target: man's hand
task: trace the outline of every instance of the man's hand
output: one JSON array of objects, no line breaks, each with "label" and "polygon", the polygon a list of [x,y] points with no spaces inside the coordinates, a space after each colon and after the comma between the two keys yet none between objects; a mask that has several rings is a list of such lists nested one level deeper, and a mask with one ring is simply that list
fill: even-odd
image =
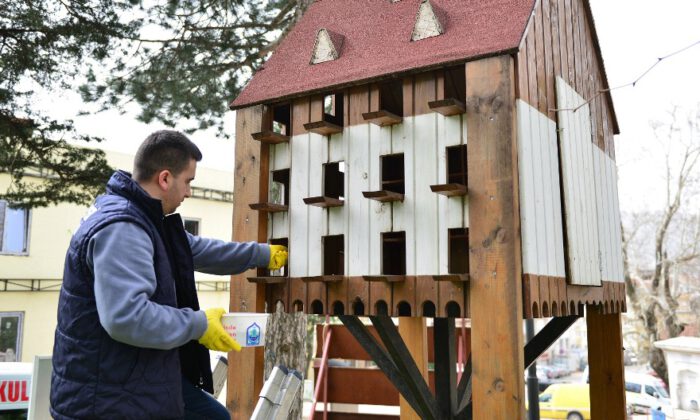
[{"label": "man's hand", "polygon": [[287,260],[288,253],[286,247],[282,245],[269,245],[270,249],[270,260],[267,268],[271,270],[278,270],[286,264]]},{"label": "man's hand", "polygon": [[226,332],[221,323],[221,318],[225,311],[223,308],[213,308],[205,311],[207,319],[207,328],[204,334],[197,341],[209,349],[218,351],[229,352],[233,350],[237,351],[241,351],[241,346]]}]

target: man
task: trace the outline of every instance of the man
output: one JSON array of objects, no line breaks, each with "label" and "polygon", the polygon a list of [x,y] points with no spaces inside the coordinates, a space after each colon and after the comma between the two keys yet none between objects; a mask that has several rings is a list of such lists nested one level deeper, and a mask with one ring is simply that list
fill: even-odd
[{"label": "man", "polygon": [[57,419],[230,419],[227,410],[203,390],[211,392],[213,387],[208,349],[223,351],[239,350],[240,346],[224,330],[220,322],[223,308],[200,311],[194,281],[194,270],[217,274],[238,273],[254,267],[278,268],[286,264],[287,252],[285,247],[254,243],[233,243],[196,237],[185,231],[180,216],[174,212],[184,199],[191,195],[190,183],[195,178],[196,162],[201,160],[201,152],[187,137],[178,132],[165,130],[152,133],[141,145],[135,157],[133,176],[123,171],[116,172],[107,183],[107,193],[98,197],[72,238],[67,254],[58,308],[58,323],[55,334],[51,391],[51,414]]}]

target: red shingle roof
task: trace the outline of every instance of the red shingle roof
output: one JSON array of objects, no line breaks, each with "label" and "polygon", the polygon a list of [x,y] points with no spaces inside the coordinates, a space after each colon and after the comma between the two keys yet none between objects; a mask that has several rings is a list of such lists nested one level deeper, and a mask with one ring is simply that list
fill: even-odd
[{"label": "red shingle roof", "polygon": [[[416,16],[421,0],[402,0],[394,4],[388,0],[316,0],[282,42],[265,64],[253,77],[241,93],[230,105],[234,109],[336,87],[345,86],[386,76],[484,56],[515,51],[518,47],[533,9],[535,0],[432,0],[432,5],[445,30],[442,35],[414,42],[410,40]],[[317,32],[321,27],[345,36],[338,60],[311,65],[310,60]]]}]

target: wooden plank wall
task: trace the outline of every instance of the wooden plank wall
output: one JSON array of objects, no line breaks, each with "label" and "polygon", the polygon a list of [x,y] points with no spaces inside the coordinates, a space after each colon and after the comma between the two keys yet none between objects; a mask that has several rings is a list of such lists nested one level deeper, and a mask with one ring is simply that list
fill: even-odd
[{"label": "wooden plank wall", "polygon": [[593,23],[588,15],[589,6],[587,0],[537,0],[533,17],[517,57],[518,65],[518,97],[531,105],[556,122],[556,100],[555,77],[560,76],[583,97],[587,99],[594,98],[590,105],[592,142],[614,159],[615,155],[613,140],[614,126],[612,103],[608,93],[596,97],[597,92],[605,87],[602,62],[595,50]]},{"label": "wooden plank wall", "polygon": [[[358,299],[365,305],[366,313],[374,313],[375,304],[380,300],[387,303],[393,314],[397,314],[396,307],[401,300],[410,304],[413,315],[421,315],[422,304],[429,301],[436,305],[439,314],[446,314],[445,305],[450,301],[457,301],[464,316],[466,310],[466,289],[464,284],[434,281],[431,276],[448,274],[448,229],[469,227],[468,197],[445,197],[432,192],[429,185],[447,183],[447,164],[446,147],[466,144],[466,120],[463,115],[447,117],[431,111],[426,104],[443,94],[437,90],[443,72],[429,72],[404,79],[404,118],[402,123],[385,127],[367,123],[362,116],[378,103],[372,96],[372,85],[352,87],[344,92],[346,126],[342,132],[329,137],[307,132],[302,125],[312,119],[311,112],[319,97],[308,97],[295,100],[292,107],[293,132],[290,142],[270,146],[271,170],[291,168],[289,211],[269,215],[268,238],[289,238],[289,274],[298,292],[290,293],[289,304],[304,295],[306,307],[314,300],[320,300],[327,313],[335,301],[343,302],[348,314],[354,300]],[[361,276],[382,274],[381,233],[406,231],[406,281],[392,284],[365,281]],[[405,180],[405,198],[403,202],[383,203],[364,198],[361,192],[381,189],[381,155],[404,153]],[[300,278],[322,275],[322,236],[344,234],[346,280],[333,284],[314,283],[300,284]],[[306,205],[302,198],[323,195],[323,163],[345,161],[345,202],[343,207],[323,209]]]}]

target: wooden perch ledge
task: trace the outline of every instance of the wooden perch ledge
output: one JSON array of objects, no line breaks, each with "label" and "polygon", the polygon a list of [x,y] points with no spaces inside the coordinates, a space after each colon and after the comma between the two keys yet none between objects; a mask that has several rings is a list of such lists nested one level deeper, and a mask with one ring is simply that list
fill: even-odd
[{"label": "wooden perch ledge", "polygon": [[269,130],[253,133],[251,135],[254,140],[269,144],[275,144],[289,142],[290,136],[285,135]]},{"label": "wooden perch ledge", "polygon": [[264,212],[272,213],[279,212],[284,212],[288,211],[288,206],[286,205],[271,203],[253,203],[248,206],[253,210]]},{"label": "wooden perch ledge", "polygon": [[396,124],[402,122],[403,118],[391,112],[384,110],[377,111],[364,113],[362,115],[365,121],[366,121],[379,126],[388,126]]},{"label": "wooden perch ledge", "polygon": [[404,198],[404,194],[398,193],[392,191],[382,190],[377,191],[364,191],[363,194],[364,197],[370,199],[382,202],[390,202],[399,201],[403,202]]},{"label": "wooden perch ledge", "polygon": [[305,204],[325,208],[336,207],[340,207],[344,205],[344,200],[336,198],[323,196],[317,196],[315,197],[308,197],[303,199]]},{"label": "wooden perch ledge", "polygon": [[304,123],[304,128],[308,131],[314,133],[322,135],[330,135],[343,132],[343,128],[333,123],[326,121],[317,121],[317,122]]},{"label": "wooden perch ledge", "polygon": [[467,195],[467,186],[463,184],[457,183],[450,183],[448,184],[438,184],[430,186],[432,192],[443,195],[448,196],[462,196]]},{"label": "wooden perch ledge", "polygon": [[283,276],[268,276],[266,277],[248,277],[247,280],[252,283],[265,284],[279,284],[288,282],[289,277]]},{"label": "wooden perch ledge", "polygon": [[456,99],[452,98],[448,98],[446,99],[432,101],[428,103],[429,107],[434,111],[446,116],[450,116],[462,114],[466,112],[466,108],[464,103]]}]

